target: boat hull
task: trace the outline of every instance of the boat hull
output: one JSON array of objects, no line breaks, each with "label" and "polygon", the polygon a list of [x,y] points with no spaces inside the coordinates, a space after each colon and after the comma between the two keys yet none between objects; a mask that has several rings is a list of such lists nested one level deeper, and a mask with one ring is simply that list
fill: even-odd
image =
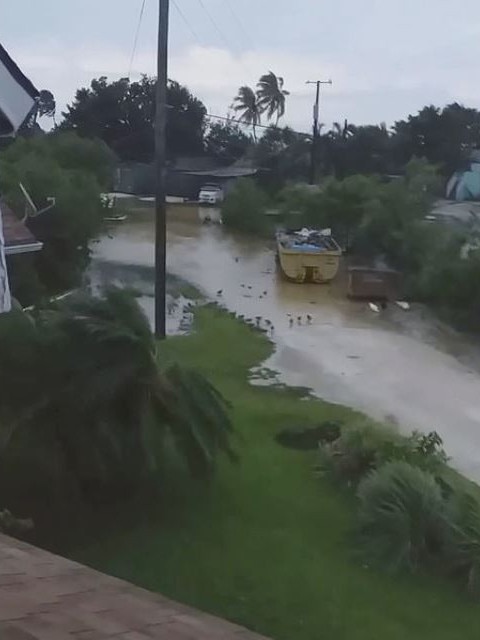
[{"label": "boat hull", "polygon": [[289,280],[298,283],[302,283],[311,282],[320,284],[327,283],[333,280],[338,273],[341,254],[341,250],[335,251],[309,252],[299,252],[292,249],[288,249],[284,247],[278,241],[277,246],[279,262],[284,276]]}]

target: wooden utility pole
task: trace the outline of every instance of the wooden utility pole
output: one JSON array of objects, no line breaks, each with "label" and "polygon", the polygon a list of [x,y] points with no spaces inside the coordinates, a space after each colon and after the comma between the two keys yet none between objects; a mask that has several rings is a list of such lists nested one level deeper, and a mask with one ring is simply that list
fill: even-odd
[{"label": "wooden utility pole", "polygon": [[320,91],[320,85],[325,84],[333,85],[332,80],[326,81],[316,80],[318,81],[307,81],[307,84],[316,84],[316,99],[313,111],[313,137],[311,149],[310,181],[310,184],[315,184],[317,175],[318,145],[319,133],[320,135],[319,126],[319,113]]},{"label": "wooden utility pole", "polygon": [[159,0],[159,20],[158,43],[156,107],[155,129],[156,197],[155,236],[155,335],[162,340],[166,335],[166,128],[167,106],[168,56],[169,1],[170,0]]}]

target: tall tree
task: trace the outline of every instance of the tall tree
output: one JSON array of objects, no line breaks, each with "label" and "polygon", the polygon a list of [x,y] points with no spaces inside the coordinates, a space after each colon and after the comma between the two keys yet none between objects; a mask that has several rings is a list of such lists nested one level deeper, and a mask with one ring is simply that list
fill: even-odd
[{"label": "tall tree", "polygon": [[244,156],[251,143],[251,139],[242,131],[238,124],[230,120],[223,122],[216,122],[210,126],[205,138],[205,148],[207,155],[215,158],[224,165],[230,164]]},{"label": "tall tree", "polygon": [[[73,102],[63,114],[65,120],[60,124],[60,129],[72,129],[85,137],[97,137],[103,139],[123,161],[151,162],[154,154],[155,79],[144,76],[137,82],[131,82],[125,78],[109,83],[105,77],[92,80],[90,87],[79,89]],[[206,109],[202,102],[192,95],[187,88],[174,81],[169,81],[168,92],[167,137],[167,153],[170,158],[180,155],[196,155],[203,153],[203,139],[205,124]]]},{"label": "tall tree", "polygon": [[266,113],[269,120],[276,116],[275,126],[278,126],[279,119],[285,115],[286,97],[290,93],[283,88],[284,84],[284,79],[271,72],[262,75],[257,85],[257,94],[258,104],[261,111]]},{"label": "tall tree", "polygon": [[273,190],[280,189],[288,180],[306,180],[308,172],[310,144],[307,137],[294,131],[288,127],[280,128],[270,125],[253,150],[253,155],[257,165],[268,170],[262,174],[261,179],[266,187]]},{"label": "tall tree", "polygon": [[54,96],[51,91],[45,89],[40,92],[37,104],[37,114],[39,118],[44,116],[52,118],[54,126],[56,126],[56,102]]},{"label": "tall tree", "polygon": [[253,136],[255,141],[257,140],[256,131],[256,126],[261,124],[261,109],[255,92],[249,85],[240,87],[237,95],[234,99],[234,103],[233,108],[235,112],[240,112],[239,120],[247,124],[252,125],[253,129]]},{"label": "tall tree", "polygon": [[404,165],[412,156],[423,157],[427,158],[429,162],[439,165],[445,174],[450,174],[454,171],[462,168],[468,162],[471,152],[475,149],[480,148],[480,112],[472,108],[467,108],[457,103],[453,103],[442,109],[437,108],[432,105],[423,108],[417,115],[409,116],[407,120],[395,122],[393,143],[395,156],[398,163]]}]

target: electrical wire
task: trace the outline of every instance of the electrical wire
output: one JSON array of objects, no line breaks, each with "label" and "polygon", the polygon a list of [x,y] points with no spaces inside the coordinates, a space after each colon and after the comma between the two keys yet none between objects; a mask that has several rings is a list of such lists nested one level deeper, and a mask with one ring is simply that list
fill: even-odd
[{"label": "electrical wire", "polygon": [[138,41],[141,27],[145,10],[146,0],[142,0],[142,2],[136,31],[134,41],[132,52],[129,65],[128,74],[127,76],[130,81],[133,64],[138,44]]},{"label": "electrical wire", "polygon": [[203,0],[197,0],[205,12],[211,23],[214,28],[227,47],[227,49],[230,49],[230,43],[220,28],[207,8]]},{"label": "electrical wire", "polygon": [[178,13],[189,30],[197,42],[201,45],[202,45],[202,43],[197,33],[186,16],[183,11],[180,7],[176,0],[172,0],[172,2]]},{"label": "electrical wire", "polygon": [[[254,127],[267,130],[268,129],[283,130],[283,127],[272,125],[267,125],[247,123],[240,120],[236,120],[230,117],[221,116],[208,113],[206,115],[207,118],[212,119],[228,122],[241,127],[252,128]],[[298,131],[290,128],[291,131],[297,135],[310,139],[312,138],[312,134]]]},{"label": "electrical wire", "polygon": [[230,0],[224,0],[233,18],[240,30],[243,34],[246,40],[252,49],[254,48],[254,44],[252,38],[251,38],[235,10],[234,9],[232,4]]}]

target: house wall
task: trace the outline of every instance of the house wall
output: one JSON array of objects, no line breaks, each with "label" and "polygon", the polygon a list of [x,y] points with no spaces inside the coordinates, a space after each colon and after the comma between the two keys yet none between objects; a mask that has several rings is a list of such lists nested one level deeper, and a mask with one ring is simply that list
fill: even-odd
[{"label": "house wall", "polygon": [[3,225],[1,209],[0,210],[0,313],[11,311],[11,300],[9,284],[6,264],[5,251],[5,244],[3,230]]}]

